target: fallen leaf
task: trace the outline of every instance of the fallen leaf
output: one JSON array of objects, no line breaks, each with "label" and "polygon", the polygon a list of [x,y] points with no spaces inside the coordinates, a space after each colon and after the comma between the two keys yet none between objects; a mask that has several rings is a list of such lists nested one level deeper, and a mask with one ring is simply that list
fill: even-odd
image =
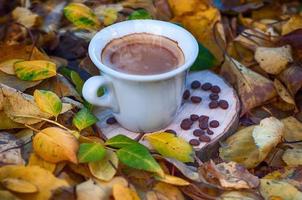
[{"label": "fallen leaf", "polygon": [[3,200],[19,200],[21,199],[15,196],[15,195],[10,192],[6,190],[0,190],[0,199]]},{"label": "fallen leaf", "polygon": [[288,183],[285,181],[280,180],[276,180],[264,179],[264,178],[260,180],[261,184],[260,185],[260,192],[263,197],[267,200],[273,199],[274,198],[278,198],[284,200],[289,200],[302,199],[302,192],[301,192],[296,188],[292,185]]},{"label": "fallen leaf", "polygon": [[34,153],[31,153],[28,163],[28,166],[38,166],[45,169],[46,170],[50,171],[52,173],[54,172],[56,168],[56,164],[48,162],[44,160]]},{"label": "fallen leaf", "polygon": [[262,119],[259,125],[255,127],[252,134],[253,136],[254,141],[259,151],[259,158],[260,160],[264,160],[271,150],[276,147],[278,143],[280,143],[283,137],[284,131],[284,127],[283,123],[279,120],[273,117]]},{"label": "fallen leaf", "polygon": [[77,28],[91,30],[98,30],[100,27],[100,23],[98,18],[97,17],[90,8],[83,4],[79,3],[69,3],[64,9],[64,14],[67,19],[74,24]]},{"label": "fallen leaf", "polygon": [[25,163],[22,157],[20,144],[22,144],[22,141],[18,139],[13,135],[6,132],[0,132],[0,158],[1,164],[19,164],[21,165]]},{"label": "fallen leaf", "polygon": [[227,191],[223,193],[219,198],[219,200],[261,200],[261,197],[260,197],[255,194],[251,192],[239,191]]},{"label": "fallen leaf", "polygon": [[77,159],[76,154],[78,150],[79,146],[78,142],[75,137],[66,131],[60,128],[53,127],[49,127],[42,130],[38,133],[37,133],[33,139],[33,148],[36,154],[46,161],[53,163],[57,163],[61,161],[69,161],[73,163],[77,163]]},{"label": "fallen leaf", "polygon": [[215,179],[215,178],[219,180],[219,184],[224,188],[229,189],[248,189],[257,188],[259,184],[259,179],[255,176],[251,174],[242,166],[237,163],[233,162],[229,162],[227,163],[223,162],[216,165],[213,161],[210,161],[201,166],[200,169],[203,175],[207,180],[211,179]]},{"label": "fallen leaf", "polygon": [[255,53],[255,59],[263,70],[270,74],[277,75],[287,67],[289,63],[293,62],[291,46],[287,45],[286,46],[270,48],[271,47],[257,47]]},{"label": "fallen leaf", "polygon": [[272,81],[257,73],[247,68],[232,58],[226,57],[225,61],[221,69],[221,73],[223,77],[235,87],[240,98],[242,107],[241,110],[241,116],[253,108],[261,105],[265,102],[271,99],[276,96],[276,92]]},{"label": "fallen leaf", "polygon": [[117,171],[118,165],[118,158],[115,152],[112,151],[107,149],[106,152],[105,157],[101,160],[93,162],[88,163],[89,169],[92,175],[97,178],[104,181],[109,181],[113,178]]},{"label": "fallen leaf", "polygon": [[36,103],[40,109],[44,112],[51,114],[51,115],[56,117],[61,113],[62,109],[62,103],[59,97],[54,93],[50,91],[42,90],[35,90],[34,93],[34,98]]},{"label": "fallen leaf", "polygon": [[29,61],[22,61],[15,63],[14,67],[17,77],[21,79],[21,80],[30,81],[36,81],[45,79],[56,75],[56,64],[52,62],[44,60],[33,60]]},{"label": "fallen leaf", "polygon": [[284,25],[283,23],[282,30],[282,35],[288,34],[289,33],[298,29],[301,29],[302,27],[302,16],[298,15],[293,15]]},{"label": "fallen leaf", "polygon": [[25,26],[25,27],[30,28],[38,24],[39,18],[40,17],[36,14],[32,12],[27,8],[23,7],[17,7],[12,11],[13,19],[15,20],[19,23]]},{"label": "fallen leaf", "polygon": [[64,181],[57,178],[52,174],[48,171],[44,169],[37,166],[32,166],[10,165],[6,165],[8,166],[1,167],[0,170],[0,178],[1,182],[2,180],[7,178],[18,179],[29,182],[37,187],[39,192],[31,194],[23,195],[25,194],[16,195],[25,200],[44,200],[50,198],[51,194],[52,191],[60,187],[68,186],[68,184]]},{"label": "fallen leaf", "polygon": [[291,116],[281,120],[283,122],[284,126],[284,138],[287,142],[291,142],[298,141],[302,140],[302,123],[296,119],[297,118]]},{"label": "fallen leaf", "polygon": [[83,143],[79,145],[78,157],[79,163],[95,162],[98,161],[102,160],[106,154],[106,151],[102,144],[98,143]]},{"label": "fallen leaf", "polygon": [[29,124],[29,125],[37,123],[43,120],[38,119],[35,119],[27,117],[21,117],[24,116],[32,116],[38,118],[48,118],[51,116],[50,115],[46,113],[41,111],[35,103],[33,97],[24,93],[19,92],[16,90],[7,86],[0,84],[0,93],[1,91],[4,97],[3,106],[5,114],[11,119],[16,122],[23,124]]},{"label": "fallen leaf", "polygon": [[191,183],[179,177],[174,176],[167,174],[165,174],[164,177],[155,177],[157,181],[158,180],[172,185],[183,186],[185,186],[190,184]]},{"label": "fallen leaf", "polygon": [[25,180],[20,179],[16,178],[5,178],[1,180],[2,187],[3,186],[7,189],[13,192],[24,193],[34,193],[38,192],[38,187],[35,185]]},{"label": "fallen leaf", "polygon": [[84,107],[75,115],[72,121],[73,125],[75,125],[80,131],[94,124],[98,121],[98,117],[97,119],[88,109]]},{"label": "fallen leaf", "polygon": [[302,67],[301,67],[297,65],[292,65],[281,73],[280,74],[279,76],[281,81],[285,84],[289,91],[293,98],[302,86]]},{"label": "fallen leaf", "polygon": [[73,84],[74,84],[76,89],[79,94],[82,94],[82,90],[84,83],[84,82],[78,73],[72,70],[71,69],[70,76],[71,80]]},{"label": "fallen leaf", "polygon": [[0,111],[0,130],[7,129],[23,128],[26,127],[23,124],[17,123],[9,118],[5,113],[4,111]]},{"label": "fallen leaf", "polygon": [[289,149],[285,150],[284,155],[283,153],[282,160],[289,166],[297,166],[302,165],[302,149],[295,148],[293,149]]},{"label": "fallen leaf", "polygon": [[174,158],[180,161],[185,162],[193,162],[193,156],[194,154],[192,146],[187,142],[185,140],[170,133],[160,132],[162,133],[154,133],[146,135],[145,136],[146,140],[150,143],[153,148],[162,155],[167,157]]},{"label": "fallen leaf", "polygon": [[214,3],[214,5],[222,11],[225,12],[229,11],[240,12],[245,12],[252,9],[256,9],[261,7],[263,6],[263,2],[262,1],[248,2],[244,1],[244,4],[242,1],[232,0],[216,0],[212,2]]},{"label": "fallen leaf", "polygon": [[128,18],[128,20],[144,19],[152,19],[152,17],[147,11],[143,9],[138,9],[140,10],[136,10],[131,13]]},{"label": "fallen leaf", "polygon": [[[172,200],[185,200],[185,198],[181,192],[178,188],[172,185],[166,183],[158,182],[153,188],[153,190],[157,193],[159,193],[165,196],[167,199]],[[149,199],[147,200],[151,200],[153,199]]]},{"label": "fallen leaf", "polygon": [[296,107],[296,105],[295,101],[291,95],[288,91],[286,87],[277,79],[274,80],[274,85],[276,90],[278,94],[281,98],[282,100],[288,104],[289,104],[294,107]]},{"label": "fallen leaf", "polygon": [[133,144],[128,146],[127,146],[120,149],[116,152],[118,157],[121,162],[130,167],[156,173],[157,174],[162,177],[164,176],[164,173],[160,166],[153,157],[152,157],[147,148],[142,145]]},{"label": "fallen leaf", "polygon": [[140,200],[140,199],[137,193],[131,189],[122,185],[118,184],[114,184],[116,185],[113,185],[113,196],[115,200]]},{"label": "fallen leaf", "polygon": [[181,23],[184,27],[190,31],[198,40],[200,42],[217,58],[217,62],[221,63],[223,59],[223,53],[216,43],[214,32],[214,27],[217,22],[216,28],[218,28],[218,33],[216,37],[218,41],[223,43],[225,40],[224,31],[222,26],[220,22],[221,20],[221,16],[219,10],[207,2],[206,1],[190,0],[185,1],[175,0],[169,0],[170,7],[174,15],[172,21]]},{"label": "fallen leaf", "polygon": [[190,71],[198,71],[211,68],[217,65],[218,63],[218,62],[214,55],[206,48],[200,43],[198,43],[199,48],[199,52],[197,57],[195,61],[192,66],[191,65]]},{"label": "fallen leaf", "polygon": [[8,74],[13,75],[15,74],[14,65],[16,63],[21,61],[25,61],[22,59],[9,59],[11,60],[7,60],[0,63],[0,70],[5,73]]},{"label": "fallen leaf", "polygon": [[129,185],[128,181],[123,177],[119,176],[115,176],[117,177],[113,177],[110,181],[102,181],[98,179],[93,180],[96,182],[98,186],[102,188],[102,189],[105,193],[106,194],[106,198],[104,199],[110,199],[108,198],[112,197],[113,190],[113,186],[117,184],[121,185],[125,187],[128,187]]},{"label": "fallen leaf", "polygon": [[109,139],[105,142],[105,145],[110,146],[116,148],[121,148],[126,147],[133,144],[139,144],[138,142],[124,135],[117,135]]},{"label": "fallen leaf", "polygon": [[104,190],[96,184],[93,182],[94,181],[90,179],[76,186],[76,194],[77,200],[92,200],[97,199],[101,200],[106,199],[107,196]]}]

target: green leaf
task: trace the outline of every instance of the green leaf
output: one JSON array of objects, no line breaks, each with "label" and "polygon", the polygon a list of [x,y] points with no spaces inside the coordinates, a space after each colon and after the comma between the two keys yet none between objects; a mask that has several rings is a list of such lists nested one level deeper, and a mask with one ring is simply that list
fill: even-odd
[{"label": "green leaf", "polygon": [[82,90],[84,83],[84,82],[78,73],[72,70],[71,69],[70,76],[71,80],[73,84],[74,84],[77,91],[81,96],[82,94]]},{"label": "green leaf", "polygon": [[164,173],[160,166],[153,157],[152,157],[147,148],[142,145],[133,144],[122,148],[117,151],[117,155],[120,161],[126,165],[130,167],[155,173],[162,177],[164,177]]},{"label": "green leaf", "polygon": [[79,3],[71,3],[64,8],[64,13],[65,17],[77,27],[81,29],[92,30],[96,30],[100,28],[100,23],[98,18],[93,12],[90,8],[83,4]]},{"label": "green leaf", "polygon": [[152,19],[152,16],[144,9],[140,9],[135,11],[134,11],[129,15],[128,20],[132,20],[143,19]]},{"label": "green leaf", "polygon": [[35,90],[34,93],[34,99],[39,108],[44,112],[48,113],[56,117],[59,115],[62,110],[62,103],[59,97],[54,93],[50,91],[40,90]]},{"label": "green leaf", "polygon": [[88,109],[84,107],[75,115],[72,122],[80,131],[92,125],[98,121],[98,120]]},{"label": "green leaf", "polygon": [[45,60],[33,60],[29,61],[24,61],[16,62],[14,65],[14,69],[16,74],[19,79],[26,81],[34,81],[46,79],[56,75],[56,64],[52,62]]},{"label": "green leaf", "polygon": [[183,139],[176,136],[174,134],[162,132],[157,132],[159,133],[154,133],[146,135],[145,137],[154,149],[162,155],[167,157],[174,158],[182,162],[192,162],[194,161],[193,156],[193,149],[191,145]]},{"label": "green leaf", "polygon": [[137,142],[138,141],[133,140],[130,138],[124,135],[116,135],[105,142],[105,145],[110,146],[116,148],[120,148],[127,147],[127,146],[135,144],[140,145],[142,145]]},{"label": "green leaf", "polygon": [[217,61],[213,54],[205,47],[200,43],[198,43],[199,49],[199,53],[197,58],[193,65],[191,66],[190,71],[198,71],[211,68],[217,65]]},{"label": "green leaf", "polygon": [[106,154],[106,151],[104,147],[99,143],[82,143],[79,148],[78,155],[79,156],[77,156],[80,163],[94,162],[97,161],[102,160]]}]

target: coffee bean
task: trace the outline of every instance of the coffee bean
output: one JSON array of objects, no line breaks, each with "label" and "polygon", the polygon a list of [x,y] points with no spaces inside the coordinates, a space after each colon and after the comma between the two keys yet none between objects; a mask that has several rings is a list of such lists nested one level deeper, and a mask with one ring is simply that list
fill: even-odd
[{"label": "coffee bean", "polygon": [[111,125],[116,123],[117,122],[115,118],[113,117],[111,117],[107,119],[106,122],[107,124]]},{"label": "coffee bean", "polygon": [[201,115],[199,118],[199,122],[206,120],[208,123],[209,117],[205,115]]},{"label": "coffee bean", "polygon": [[191,83],[191,87],[192,89],[196,89],[200,87],[201,85],[201,83],[197,80],[196,80]]},{"label": "coffee bean", "polygon": [[199,116],[195,114],[191,114],[193,115],[190,115],[190,119],[193,121],[197,121],[199,118]]},{"label": "coffee bean", "polygon": [[208,127],[208,121],[206,120],[199,122],[199,128],[203,130],[206,130]]},{"label": "coffee bean", "polygon": [[209,135],[213,135],[215,133],[213,131],[208,128],[207,131],[208,136]]},{"label": "coffee bean", "polygon": [[200,103],[202,100],[202,98],[198,96],[192,96],[191,99],[192,103]]},{"label": "coffee bean", "polygon": [[211,88],[211,91],[214,93],[220,93],[221,90],[219,86],[215,85]]},{"label": "coffee bean", "polygon": [[217,103],[219,103],[219,107],[223,109],[228,109],[229,105],[227,101],[225,100],[221,100]]},{"label": "coffee bean", "polygon": [[218,100],[219,99],[219,95],[214,93],[213,93],[209,95],[209,98],[212,100]]},{"label": "coffee bean", "polygon": [[199,138],[200,141],[203,142],[210,142],[211,140],[211,138],[209,136],[205,135],[201,135]]},{"label": "coffee bean", "polygon": [[212,84],[207,82],[208,83],[204,83],[201,87],[203,90],[207,91],[211,89],[212,88]]},{"label": "coffee bean", "polygon": [[183,94],[183,99],[185,100],[189,99],[190,95],[190,91],[189,90],[185,90]]},{"label": "coffee bean", "polygon": [[210,109],[214,109],[218,107],[219,106],[218,101],[214,100],[213,102],[212,100],[209,104],[209,107]]},{"label": "coffee bean", "polygon": [[219,122],[216,120],[211,120],[213,121],[210,121],[209,125],[211,126],[209,127],[216,128],[219,126]]},{"label": "coffee bean", "polygon": [[175,131],[171,129],[168,129],[164,131],[167,133],[171,133],[175,135],[177,135],[176,131]]},{"label": "coffee bean", "polygon": [[197,137],[201,136],[201,135],[205,134],[203,130],[199,129],[197,129],[193,131],[193,135]]},{"label": "coffee bean", "polygon": [[198,146],[200,143],[200,141],[196,139],[192,139],[188,142],[193,146]]},{"label": "coffee bean", "polygon": [[183,130],[189,130],[191,127],[193,123],[190,119],[187,118],[183,120],[182,121],[181,123],[180,126]]}]

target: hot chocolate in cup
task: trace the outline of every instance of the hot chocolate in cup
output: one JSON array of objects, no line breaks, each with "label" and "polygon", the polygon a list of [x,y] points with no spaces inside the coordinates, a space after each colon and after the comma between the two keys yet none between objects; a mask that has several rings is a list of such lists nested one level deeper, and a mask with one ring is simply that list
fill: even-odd
[{"label": "hot chocolate in cup", "polygon": [[[198,56],[198,44],[195,38],[186,30],[172,23],[154,20],[131,20],[112,25],[103,29],[94,36],[89,45],[89,55],[93,62],[100,70],[102,75],[92,77],[86,81],[83,87],[83,95],[85,99],[93,105],[110,108],[118,122],[125,128],[134,132],[153,132],[164,128],[169,125],[176,115],[181,105],[182,97],[185,87],[185,83],[188,70]],[[106,88],[105,94],[99,98],[96,91],[102,86]]]}]

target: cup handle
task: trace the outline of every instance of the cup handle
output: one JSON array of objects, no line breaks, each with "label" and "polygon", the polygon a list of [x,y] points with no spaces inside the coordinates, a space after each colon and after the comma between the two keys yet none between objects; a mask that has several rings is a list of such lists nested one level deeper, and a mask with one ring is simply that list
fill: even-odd
[{"label": "cup handle", "polygon": [[[114,89],[111,80],[110,81],[107,77],[101,76],[95,76],[90,78],[84,83],[82,91],[83,97],[90,103],[94,105],[109,108],[113,110],[113,112],[118,112],[119,108],[114,97]],[[100,97],[97,96],[98,89],[102,86],[106,88],[106,92]]]}]

